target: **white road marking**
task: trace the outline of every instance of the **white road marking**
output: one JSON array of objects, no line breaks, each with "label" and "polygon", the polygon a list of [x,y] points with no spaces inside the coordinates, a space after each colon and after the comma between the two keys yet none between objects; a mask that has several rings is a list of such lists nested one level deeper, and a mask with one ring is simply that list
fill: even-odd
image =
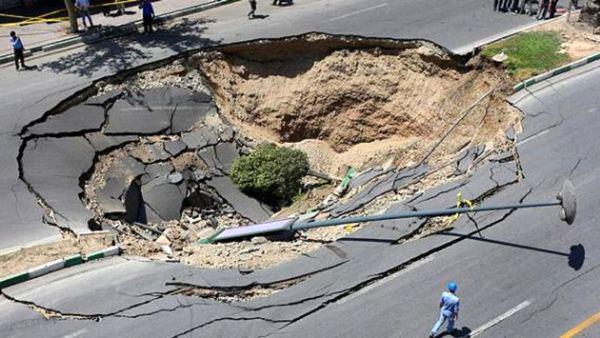
[{"label": "white road marking", "polygon": [[469,337],[475,337],[497,324],[506,319],[514,314],[530,305],[531,303],[530,301],[526,301],[509,310],[503,314],[488,322],[474,330],[469,334]]},{"label": "white road marking", "polygon": [[341,299],[334,304],[342,304],[359,296],[382,285],[387,283],[400,276],[403,274],[415,269],[425,264],[434,260],[435,256],[430,256],[423,259],[412,264],[405,268],[374,283],[352,294],[347,297]]},{"label": "white road marking", "polygon": [[70,334],[63,336],[63,338],[73,338],[78,337],[82,335],[87,332],[87,330],[86,328],[82,328],[82,329],[76,331]]},{"label": "white road marking", "polygon": [[328,19],[330,20],[328,21],[333,21],[345,18],[351,16],[369,11],[387,6],[390,5],[387,3],[384,3],[377,5],[360,10],[336,17]]}]

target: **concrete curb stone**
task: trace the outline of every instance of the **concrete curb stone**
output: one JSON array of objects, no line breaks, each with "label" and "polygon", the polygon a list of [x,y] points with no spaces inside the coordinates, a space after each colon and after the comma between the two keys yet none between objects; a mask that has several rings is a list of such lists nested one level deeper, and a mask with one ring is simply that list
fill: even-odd
[{"label": "concrete curb stone", "polygon": [[575,61],[542,74],[538,75],[516,84],[513,88],[516,92],[533,85],[541,82],[550,78],[571,70],[575,69],[598,60],[600,60],[600,51],[581,59]]},{"label": "concrete curb stone", "polygon": [[78,265],[86,262],[117,255],[119,255],[121,251],[119,246],[113,246],[91,253],[84,258],[79,253],[62,259],[55,260],[33,268],[28,269],[27,271],[11,275],[0,280],[0,289],[24,282],[31,279],[62,269]]}]

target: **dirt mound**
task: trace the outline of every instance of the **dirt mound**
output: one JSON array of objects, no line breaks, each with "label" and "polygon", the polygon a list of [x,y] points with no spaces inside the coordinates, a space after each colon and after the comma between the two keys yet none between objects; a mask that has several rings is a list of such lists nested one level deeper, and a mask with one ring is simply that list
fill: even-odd
[{"label": "dirt mound", "polygon": [[[435,140],[462,114],[463,110],[490,89],[504,86],[507,78],[502,70],[489,65],[483,65],[477,68],[464,66],[460,60],[427,42],[387,42],[375,47],[365,44],[333,37],[313,37],[310,48],[302,54],[292,53],[308,43],[294,39],[271,41],[246,49],[236,46],[199,54],[200,69],[209,82],[221,111],[242,129],[258,139],[265,138],[281,142],[295,142],[310,139],[323,141],[334,152],[343,152],[358,144],[375,142],[371,150],[377,151],[380,145],[385,153],[403,148],[417,140]],[[485,121],[483,128],[493,136],[515,112],[502,101],[492,97],[483,104],[483,109],[492,106],[496,118]],[[480,118],[469,122],[471,127],[480,122]],[[365,151],[354,149],[353,153]]]}]

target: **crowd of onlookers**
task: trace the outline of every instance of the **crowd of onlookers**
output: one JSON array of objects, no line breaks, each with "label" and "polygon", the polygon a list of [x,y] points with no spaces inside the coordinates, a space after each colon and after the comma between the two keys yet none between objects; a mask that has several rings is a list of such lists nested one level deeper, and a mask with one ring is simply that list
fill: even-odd
[{"label": "crowd of onlookers", "polygon": [[[493,10],[501,12],[511,12],[514,14],[527,14],[530,16],[535,16],[536,20],[541,20],[553,18],[556,14],[557,6],[559,0],[494,0],[493,5]],[[577,7],[577,0],[570,0],[569,7]],[[535,10],[533,9],[535,4]]]}]

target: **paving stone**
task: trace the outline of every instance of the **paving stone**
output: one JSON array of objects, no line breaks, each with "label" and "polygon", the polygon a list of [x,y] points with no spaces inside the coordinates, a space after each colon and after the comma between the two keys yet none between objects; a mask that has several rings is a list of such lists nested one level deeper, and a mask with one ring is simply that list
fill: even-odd
[{"label": "paving stone", "polygon": [[109,176],[106,180],[105,184],[98,192],[98,196],[101,197],[116,199],[119,199],[127,188],[126,182],[123,179]]},{"label": "paving stone", "polygon": [[107,105],[110,101],[114,101],[115,100],[123,94],[123,90],[112,90],[104,93],[98,96],[91,97],[86,100],[85,104],[88,105],[98,105],[103,106]]},{"label": "paving stone", "polygon": [[67,133],[85,132],[88,131],[100,130],[101,127],[105,120],[105,112],[103,107],[95,106],[77,105],[59,114],[48,116],[46,120],[40,123],[31,126],[26,129],[31,135],[53,135]]},{"label": "paving stone", "polygon": [[268,208],[256,200],[242,193],[233,183],[229,177],[212,177],[211,179],[206,181],[206,184],[216,190],[217,193],[239,213],[244,217],[256,223],[269,219],[272,213]]},{"label": "paving stone", "polygon": [[134,135],[128,135],[112,136],[106,135],[102,132],[95,132],[84,135],[90,142],[97,152],[102,152],[108,149],[113,148],[132,142],[139,140],[139,137]]},{"label": "paving stone", "polygon": [[228,142],[226,143],[220,143],[215,146],[215,150],[216,156],[218,160],[221,165],[223,171],[227,174],[229,174],[234,161],[238,156],[239,158],[239,153],[236,144]]},{"label": "paving stone", "polygon": [[180,154],[187,149],[187,145],[184,142],[177,140],[173,141],[166,141],[164,144],[164,148],[167,152],[173,156],[176,156]]},{"label": "paving stone", "polygon": [[216,145],[218,142],[218,138],[216,132],[212,126],[203,126],[190,132],[182,134],[182,141],[191,149],[195,149],[202,148],[207,146]]},{"label": "paving stone", "polygon": [[174,166],[170,163],[166,162],[164,163],[156,163],[146,166],[146,170],[147,176],[142,179],[142,183],[145,184],[150,181],[162,177],[167,177],[170,173],[174,171]]}]

